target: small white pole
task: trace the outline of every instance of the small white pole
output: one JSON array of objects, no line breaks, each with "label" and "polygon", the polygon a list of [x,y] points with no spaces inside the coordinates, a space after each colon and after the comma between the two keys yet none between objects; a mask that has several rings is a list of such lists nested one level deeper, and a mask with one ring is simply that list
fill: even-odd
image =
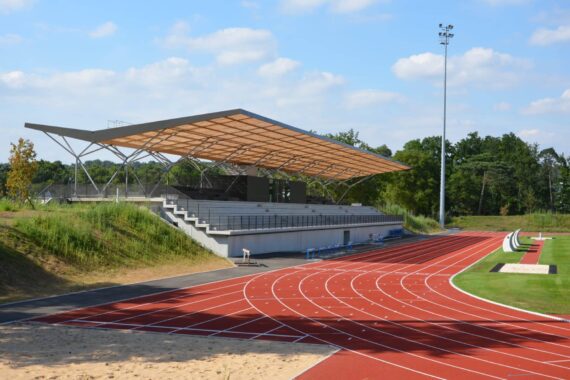
[{"label": "small white pole", "polygon": [[116,203],[120,202],[119,201],[119,189],[120,188],[116,187]]}]

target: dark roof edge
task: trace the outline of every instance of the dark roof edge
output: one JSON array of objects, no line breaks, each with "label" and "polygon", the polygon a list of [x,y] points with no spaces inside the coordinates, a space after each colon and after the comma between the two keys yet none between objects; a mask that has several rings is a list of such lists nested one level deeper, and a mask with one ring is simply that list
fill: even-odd
[{"label": "dark roof edge", "polygon": [[24,126],[26,128],[47,132],[63,136],[91,142],[97,142],[96,136],[96,132],[92,131],[82,130],[77,129],[46,125],[26,122]]}]

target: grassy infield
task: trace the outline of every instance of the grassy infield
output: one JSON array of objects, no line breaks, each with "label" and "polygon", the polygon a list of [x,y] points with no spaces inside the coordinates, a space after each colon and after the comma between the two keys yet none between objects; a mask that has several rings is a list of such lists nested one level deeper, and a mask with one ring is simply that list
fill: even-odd
[{"label": "grassy infield", "polygon": [[[558,275],[540,275],[491,273],[490,270],[498,263],[518,263],[525,252],[505,253],[499,249],[461,274],[455,277],[454,283],[461,288],[469,292],[484,298],[529,310],[553,314],[570,314],[570,236],[564,236],[556,235],[555,239],[546,241],[540,260],[540,264],[556,264],[558,268]],[[450,227],[457,227],[468,230],[489,231],[513,231],[521,227],[524,231],[560,232],[570,232],[570,215],[545,213],[537,213],[528,215],[506,216],[468,216],[455,218],[450,222]],[[523,243],[531,243],[531,239],[523,238]]]},{"label": "grassy infield", "polygon": [[[552,314],[565,314],[570,315],[570,236],[555,236],[553,240],[546,240],[540,259],[540,264],[556,264],[559,273],[555,275],[541,275],[494,273],[489,272],[497,263],[518,263],[525,252],[505,253],[499,249],[469,269],[454,278],[454,283],[464,290],[487,299],[529,310]],[[532,240],[528,238],[522,238],[523,244],[531,244]]]},{"label": "grassy infield", "polygon": [[[130,269],[150,268],[167,265],[190,269],[196,265],[210,266],[227,266],[226,261],[215,256],[194,242],[181,232],[160,221],[146,209],[128,203],[89,205],[63,205],[37,206],[36,210],[20,207],[8,201],[0,201],[0,302],[111,284],[92,281],[113,279],[112,274],[122,275]],[[91,278],[90,283],[84,283],[87,278]]]},{"label": "grassy infield", "polygon": [[466,216],[453,218],[447,227],[456,227],[469,230],[488,231],[512,231],[521,228],[525,231],[560,232],[570,232],[570,214],[536,213],[531,214],[507,216]]}]

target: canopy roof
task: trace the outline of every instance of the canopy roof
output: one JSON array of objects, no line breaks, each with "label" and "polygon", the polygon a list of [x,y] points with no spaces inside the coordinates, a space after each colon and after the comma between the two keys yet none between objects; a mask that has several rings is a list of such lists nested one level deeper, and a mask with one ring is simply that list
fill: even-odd
[{"label": "canopy roof", "polygon": [[408,166],[385,157],[323,137],[241,109],[224,111],[121,127],[90,131],[28,123],[24,127],[91,142],[151,151],[241,165],[250,165],[270,169],[278,169],[290,173],[301,173],[306,175],[331,179],[342,180],[382,173],[409,169]]}]

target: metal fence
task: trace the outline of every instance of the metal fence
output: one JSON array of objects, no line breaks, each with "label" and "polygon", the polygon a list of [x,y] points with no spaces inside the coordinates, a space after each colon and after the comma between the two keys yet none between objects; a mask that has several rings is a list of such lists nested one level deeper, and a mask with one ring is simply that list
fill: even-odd
[{"label": "metal fence", "polygon": [[207,221],[211,230],[225,231],[228,230],[250,230],[273,229],[327,226],[344,225],[373,224],[392,224],[403,223],[403,217],[395,215],[222,215],[213,217]]},{"label": "metal fence", "polygon": [[118,197],[122,199],[132,197],[143,198],[162,197],[166,197],[166,194],[171,194],[175,191],[168,186],[151,184],[141,186],[138,184],[130,184],[127,186],[124,184],[116,184],[105,187],[105,184],[97,184],[98,190],[91,184],[80,184],[76,185],[72,184],[33,184],[31,188],[31,192],[33,196],[41,200],[45,201],[49,199],[68,199],[77,198],[81,199],[98,198],[106,198],[110,199]]}]

